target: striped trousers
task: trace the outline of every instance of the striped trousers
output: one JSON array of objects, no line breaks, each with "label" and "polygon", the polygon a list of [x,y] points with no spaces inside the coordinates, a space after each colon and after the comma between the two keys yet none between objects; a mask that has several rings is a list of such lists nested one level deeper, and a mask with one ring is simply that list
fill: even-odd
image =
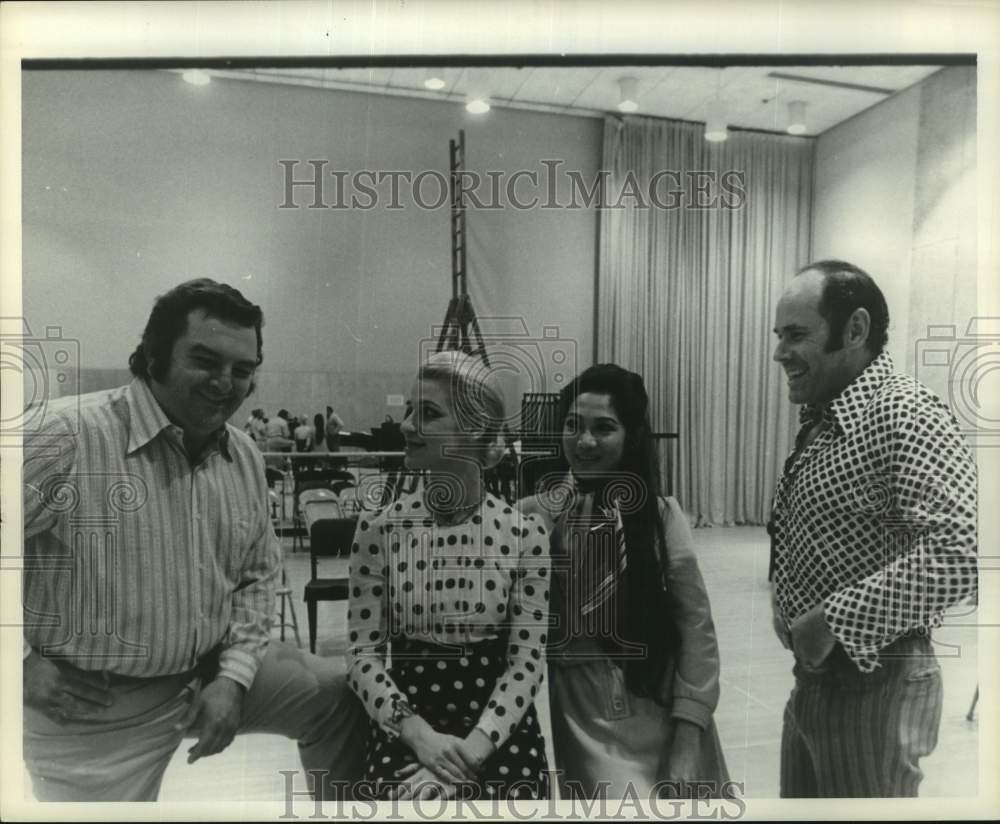
[{"label": "striped trousers", "polygon": [[780,796],[784,798],[845,797],[915,797],[923,775],[918,760],[931,753],[936,745],[942,710],[942,683],[940,670],[928,636],[910,636],[898,640],[880,652],[880,667],[870,674],[860,672],[838,643],[819,671],[806,672],[798,662],[794,671],[796,682],[785,709],[781,750]]}]

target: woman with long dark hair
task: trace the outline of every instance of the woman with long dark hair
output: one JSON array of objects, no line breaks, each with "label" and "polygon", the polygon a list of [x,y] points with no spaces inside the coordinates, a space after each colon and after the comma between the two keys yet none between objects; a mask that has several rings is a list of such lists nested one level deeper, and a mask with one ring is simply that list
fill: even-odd
[{"label": "woman with long dark hair", "polygon": [[318,451],[325,447],[325,419],[322,413],[316,413],[313,418],[313,426],[315,434],[313,448]]},{"label": "woman with long dark hair", "polygon": [[675,499],[660,495],[659,467],[650,424],[648,396],[641,376],[611,364],[600,364],[583,371],[561,392],[562,448],[568,471],[543,481],[539,494],[521,501],[521,510],[543,516],[549,524],[553,573],[552,611],[554,622],[548,649],[553,744],[562,797],[621,797],[627,795],[726,794],[728,775],[713,719],[719,693],[719,657],[708,598],[696,560],[686,517]]}]

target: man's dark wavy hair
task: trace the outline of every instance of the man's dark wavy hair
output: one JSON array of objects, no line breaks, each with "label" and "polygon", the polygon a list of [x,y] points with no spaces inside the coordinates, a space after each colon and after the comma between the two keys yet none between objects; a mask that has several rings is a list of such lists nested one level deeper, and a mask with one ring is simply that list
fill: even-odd
[{"label": "man's dark wavy hair", "polygon": [[[646,654],[642,659],[623,659],[626,684],[633,693],[662,703],[660,690],[666,668],[678,650],[678,633],[674,623],[672,595],[665,586],[666,574],[661,559],[666,557],[666,545],[662,518],[660,514],[661,482],[659,462],[650,424],[649,399],[642,376],[614,364],[597,364],[586,369],[560,392],[559,420],[564,422],[574,401],[582,393],[606,394],[627,435],[619,468],[607,478],[597,493],[598,498],[611,497],[615,486],[633,487],[640,496],[638,505],[622,506],[622,517],[626,541],[626,569],[616,594],[615,623],[622,641],[646,646]],[[612,642],[608,652],[616,652]]]},{"label": "man's dark wavy hair", "polygon": [[870,354],[875,357],[882,353],[888,341],[889,311],[884,295],[871,276],[857,266],[843,261],[830,259],[811,263],[798,270],[797,275],[809,271],[818,271],[823,277],[823,285],[818,312],[828,322],[829,336],[825,348],[828,353],[842,348],[845,329],[851,315],[857,308],[864,308],[870,316],[870,329],[866,345]]},{"label": "man's dark wavy hair", "polygon": [[129,358],[129,368],[134,375],[148,381],[150,377],[163,382],[169,369],[174,344],[186,331],[188,314],[194,309],[204,309],[208,316],[255,329],[257,341],[256,365],[262,364],[262,333],[263,317],[261,308],[247,300],[236,288],[207,278],[186,281],[157,298],[142,335],[141,342]]}]

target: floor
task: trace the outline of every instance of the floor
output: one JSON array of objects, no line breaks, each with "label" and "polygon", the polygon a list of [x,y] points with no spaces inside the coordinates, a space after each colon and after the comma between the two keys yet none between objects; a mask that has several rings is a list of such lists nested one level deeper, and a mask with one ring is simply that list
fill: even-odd
[{"label": "floor", "polygon": [[[778,765],[782,710],[791,686],[789,654],[778,643],[771,630],[766,578],[768,555],[764,529],[739,527],[694,530],[700,565],[710,594],[719,640],[722,665],[722,692],[716,718],[733,781],[743,782],[745,798],[775,798],[778,794]],[[978,770],[978,722],[965,720],[977,683],[975,613],[951,616],[934,636],[944,675],[945,703],[938,747],[922,764],[926,775],[920,792],[923,797],[976,795]],[[251,735],[239,737],[227,751],[189,766],[185,763],[186,746],[179,750],[168,769],[160,796],[163,801],[220,800],[220,786],[228,798],[250,801],[273,801],[284,797],[285,779],[278,771],[299,769],[295,743],[275,736]],[[318,653],[325,656],[343,656],[346,603],[327,603],[319,606]],[[305,645],[308,637],[304,604],[299,599],[309,572],[308,552],[291,550],[291,539],[287,539],[286,566]],[[544,700],[538,708],[544,724],[547,719],[548,708]],[[293,789],[305,789],[298,776]]]}]

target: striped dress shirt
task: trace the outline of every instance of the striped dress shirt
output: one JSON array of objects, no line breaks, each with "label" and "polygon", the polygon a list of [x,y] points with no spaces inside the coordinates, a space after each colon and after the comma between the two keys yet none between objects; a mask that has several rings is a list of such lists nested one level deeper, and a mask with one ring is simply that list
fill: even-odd
[{"label": "striped dress shirt", "polygon": [[84,670],[104,670],[127,676],[152,677],[185,672],[221,641],[220,673],[249,688],[267,646],[281,553],[269,516],[262,457],[246,435],[228,424],[194,465],[183,447],[183,430],[171,423],[144,381],[136,380],[122,388],[54,401],[47,407],[43,424],[24,438],[24,519],[25,541],[24,612],[26,642],[49,658],[60,658]]}]

